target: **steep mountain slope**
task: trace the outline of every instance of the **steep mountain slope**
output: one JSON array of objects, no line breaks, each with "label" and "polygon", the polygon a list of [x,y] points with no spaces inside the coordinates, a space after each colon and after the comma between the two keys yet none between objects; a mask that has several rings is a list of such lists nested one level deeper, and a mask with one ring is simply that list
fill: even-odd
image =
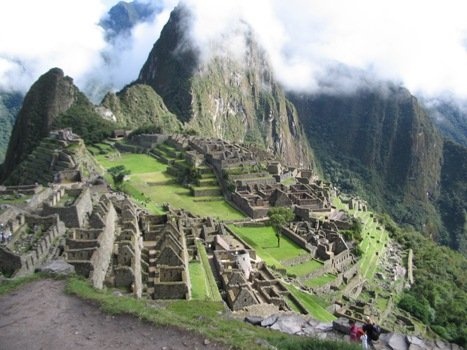
[{"label": "steep mountain slope", "polygon": [[4,159],[8,144],[11,132],[13,128],[14,123],[17,114],[21,106],[23,98],[23,94],[16,92],[8,92],[0,91],[0,163],[2,163]]},{"label": "steep mountain slope", "polygon": [[161,97],[149,86],[141,84],[137,84],[125,87],[122,91],[116,94],[111,92],[106,95],[102,101],[101,105],[112,112],[115,121],[119,126],[130,129],[146,125],[153,125],[158,126],[164,131],[170,133],[181,131],[181,125],[176,116],[169,111],[165,105]]},{"label": "steep mountain slope", "polygon": [[292,98],[325,174],[334,182],[347,191],[365,193],[373,206],[390,212],[400,222],[409,223],[431,235],[437,235],[443,230],[433,203],[438,198],[443,148],[443,141],[424,110],[415,98],[405,89],[389,85],[381,93],[377,90],[362,90],[353,95],[339,96],[322,95],[308,96],[296,96]]},{"label": "steep mountain slope", "polygon": [[467,148],[450,141],[445,141],[443,148],[443,163],[441,173],[441,187],[440,196],[437,203],[447,233],[442,237],[444,243],[466,254],[467,254]]},{"label": "steep mountain slope", "polygon": [[5,159],[3,173],[4,179],[14,168],[18,164],[37,146],[42,138],[47,136],[51,125],[59,114],[69,109],[77,97],[78,89],[74,86],[71,78],[65,77],[63,71],[57,68],[53,68],[48,72],[43,75],[34,83],[29,91],[26,95],[12,132]]},{"label": "steep mountain slope", "polygon": [[[238,32],[231,34],[240,41],[244,51],[241,55],[229,53],[229,48],[221,43],[212,43],[214,50],[212,56],[201,59],[199,50],[190,43],[186,30],[190,22],[190,15],[187,9],[179,6],[172,13],[169,21],[162,31],[139,75],[137,82],[150,85],[163,99],[168,109],[190,128],[204,135],[218,137],[229,140],[251,143],[270,150],[290,164],[310,166],[312,162],[311,150],[299,122],[295,108],[286,98],[284,92],[275,80],[265,54],[258,46],[248,28],[244,25]],[[226,42],[232,38],[226,38]]]}]

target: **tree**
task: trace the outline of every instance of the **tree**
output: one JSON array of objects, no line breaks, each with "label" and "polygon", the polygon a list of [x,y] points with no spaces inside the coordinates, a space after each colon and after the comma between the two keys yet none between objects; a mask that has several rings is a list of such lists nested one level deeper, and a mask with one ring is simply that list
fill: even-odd
[{"label": "tree", "polygon": [[273,208],[268,211],[269,220],[276,234],[278,245],[280,248],[280,227],[291,221],[295,218],[295,214],[291,208],[281,207],[276,207],[278,208]]},{"label": "tree", "polygon": [[109,174],[111,175],[115,185],[118,188],[120,188],[126,175],[130,175],[130,170],[128,169],[123,165],[119,165],[108,169]]}]

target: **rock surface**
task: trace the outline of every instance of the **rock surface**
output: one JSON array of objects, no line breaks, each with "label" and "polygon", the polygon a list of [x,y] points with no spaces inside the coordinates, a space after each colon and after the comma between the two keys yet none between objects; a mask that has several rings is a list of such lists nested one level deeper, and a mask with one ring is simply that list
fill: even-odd
[{"label": "rock surface", "polygon": [[74,273],[75,269],[73,265],[67,263],[66,261],[62,260],[53,260],[41,267],[40,270],[42,272],[51,274],[56,275],[69,275]]}]

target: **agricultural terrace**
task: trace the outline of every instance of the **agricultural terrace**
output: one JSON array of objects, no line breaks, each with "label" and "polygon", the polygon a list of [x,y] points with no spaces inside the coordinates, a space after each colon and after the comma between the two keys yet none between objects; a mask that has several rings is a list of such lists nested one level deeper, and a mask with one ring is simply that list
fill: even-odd
[{"label": "agricultural terrace", "polygon": [[374,213],[367,211],[349,210],[348,206],[341,201],[340,198],[335,198],[333,204],[339,209],[343,209],[347,211],[352,215],[361,220],[362,224],[362,240],[359,246],[361,248],[362,254],[359,262],[360,266],[359,270],[362,276],[368,280],[372,280],[375,275],[378,265],[378,260],[384,250],[386,245],[389,241],[389,237],[387,231],[377,222],[373,219]]},{"label": "agricultural terrace", "polygon": [[190,189],[177,184],[171,176],[165,173],[167,166],[149,155],[143,154],[122,153],[120,156],[114,152],[106,156],[100,154],[96,157],[100,164],[107,169],[120,165],[123,165],[130,170],[129,180],[125,182],[123,189],[137,199],[144,203],[151,212],[160,213],[160,208],[165,202],[176,208],[182,208],[189,211],[195,215],[206,216],[227,220],[232,220],[243,219],[245,216],[233,208],[221,197],[193,197],[190,193]]},{"label": "agricultural terrace", "polygon": [[290,293],[300,301],[302,305],[306,308],[310,315],[320,321],[325,322],[330,322],[336,319],[336,318],[333,314],[326,310],[327,306],[325,302],[320,299],[315,295],[310,294],[301,290],[290,284],[286,285],[286,286]]}]

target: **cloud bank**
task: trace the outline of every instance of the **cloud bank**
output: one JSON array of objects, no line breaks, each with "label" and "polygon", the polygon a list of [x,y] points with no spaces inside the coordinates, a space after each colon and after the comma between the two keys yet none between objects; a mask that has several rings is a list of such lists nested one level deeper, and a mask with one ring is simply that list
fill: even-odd
[{"label": "cloud bank", "polygon": [[[157,7],[163,10],[146,22],[136,25],[131,32],[116,38],[111,42],[105,41],[105,33],[99,22],[111,7],[116,4],[118,0],[44,0],[40,1],[22,0],[0,4],[0,33],[3,33],[0,42],[0,90],[12,90],[26,92],[34,81],[52,67],[61,67],[65,73],[73,78],[78,87],[92,97],[99,98],[106,89],[117,90],[137,78],[139,72],[163,26],[167,22],[170,12],[176,4],[175,0],[157,1]],[[137,0],[143,2],[148,0]]]},{"label": "cloud bank", "polygon": [[[345,1],[291,0],[286,2],[279,0],[180,0],[192,9],[194,18],[190,36],[202,50],[204,58],[212,54],[212,42],[225,40],[233,55],[242,55],[242,41],[230,34],[233,29],[242,30],[239,20],[250,26],[260,44],[266,50],[277,78],[288,89],[314,92],[331,87],[349,90],[371,81],[392,80],[410,89],[413,93],[434,96],[448,94],[454,98],[467,99],[467,3],[463,0],[427,1],[382,0],[378,1],[364,0]],[[134,27],[130,34],[118,38],[112,43],[106,42],[99,20],[117,0],[45,0],[41,1],[17,0],[0,5],[0,88],[26,91],[38,77],[52,67],[58,66],[75,79],[78,86],[89,94],[100,95],[102,87],[117,90],[135,79],[177,0],[151,1],[163,10],[150,20]]]},{"label": "cloud bank", "polygon": [[286,2],[278,0],[225,0],[221,2],[213,0],[184,0],[193,11],[195,16],[192,34],[201,48],[209,48],[208,42],[231,29],[235,24],[234,18],[241,18],[251,26],[259,41],[268,53],[277,77],[287,88],[295,90],[316,91],[323,87],[322,83],[332,81],[338,86],[349,89],[368,80],[391,80],[401,83],[413,92],[428,95],[436,95],[448,92],[460,98],[467,98],[467,3],[462,0],[433,1],[369,0],[344,1],[290,0]]}]

